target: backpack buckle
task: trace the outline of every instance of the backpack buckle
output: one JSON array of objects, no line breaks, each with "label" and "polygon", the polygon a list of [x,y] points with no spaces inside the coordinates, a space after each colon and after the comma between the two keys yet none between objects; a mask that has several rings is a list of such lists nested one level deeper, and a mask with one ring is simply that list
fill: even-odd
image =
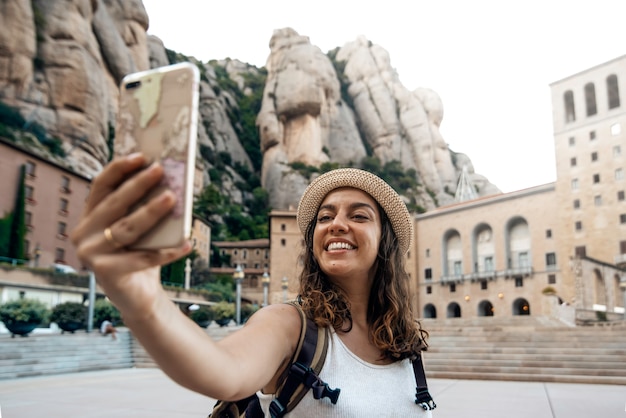
[{"label": "backpack buckle", "polygon": [[279,418],[283,417],[286,413],[287,412],[285,407],[276,399],[275,399],[270,403],[269,410],[270,416],[273,418]]}]

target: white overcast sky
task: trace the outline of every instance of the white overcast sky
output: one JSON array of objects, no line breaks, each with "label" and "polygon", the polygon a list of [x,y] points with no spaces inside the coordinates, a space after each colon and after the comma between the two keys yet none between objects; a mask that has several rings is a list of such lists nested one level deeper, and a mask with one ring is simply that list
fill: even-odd
[{"label": "white overcast sky", "polygon": [[441,127],[442,135],[453,151],[467,154],[473,162],[475,171],[485,176],[505,193],[550,182],[556,181],[552,121],[552,107],[549,84],[579,72],[626,54],[626,0],[529,0],[523,1],[447,0],[341,0],[305,2],[294,0],[175,0],[143,0],[150,22],[148,33],[158,36],[168,48],[205,61],[230,57],[261,67],[265,65],[269,52],[269,42],[274,29],[289,27],[306,36],[324,52],[354,40],[361,35],[386,49],[402,83],[410,90],[420,87],[430,88],[439,94],[443,101],[444,117]]}]

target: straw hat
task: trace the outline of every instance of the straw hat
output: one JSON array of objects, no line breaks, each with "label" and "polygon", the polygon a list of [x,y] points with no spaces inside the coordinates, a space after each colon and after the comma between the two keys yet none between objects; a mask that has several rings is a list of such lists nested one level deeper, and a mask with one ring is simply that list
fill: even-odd
[{"label": "straw hat", "polygon": [[302,233],[306,234],[307,225],[317,216],[318,209],[326,195],[333,190],[343,187],[350,187],[362,190],[370,195],[382,208],[389,219],[398,241],[401,252],[406,253],[410,246],[413,234],[413,222],[405,204],[398,194],[383,180],[370,172],[353,168],[341,168],[322,174],[311,183],[304,192],[298,206],[297,215],[297,222]]}]

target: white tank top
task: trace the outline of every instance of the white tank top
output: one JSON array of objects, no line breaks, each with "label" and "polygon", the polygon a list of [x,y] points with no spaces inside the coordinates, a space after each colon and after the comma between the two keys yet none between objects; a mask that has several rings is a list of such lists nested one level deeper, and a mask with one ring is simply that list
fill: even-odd
[{"label": "white tank top", "polygon": [[[337,404],[333,405],[327,397],[317,401],[310,390],[292,412],[284,416],[295,418],[313,418],[326,417],[343,418],[384,417],[402,417],[406,416],[432,418],[431,411],[425,411],[415,403],[416,384],[411,362],[407,359],[387,365],[377,365],[368,363],[359,358],[348,349],[334,331],[332,330],[326,360],[319,376],[332,389],[341,388]],[[274,398],[272,394],[263,394],[259,390],[258,394],[265,416],[269,417],[269,405]]]}]

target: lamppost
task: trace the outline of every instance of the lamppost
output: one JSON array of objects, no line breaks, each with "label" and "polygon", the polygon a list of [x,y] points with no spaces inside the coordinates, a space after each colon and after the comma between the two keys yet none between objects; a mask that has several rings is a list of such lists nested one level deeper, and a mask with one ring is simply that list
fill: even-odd
[{"label": "lamppost", "polygon": [[270,282],[270,277],[267,271],[268,270],[265,270],[262,277],[263,295],[263,306],[267,306],[268,304],[268,290]]},{"label": "lamppost", "polygon": [[39,243],[37,243],[37,244],[34,251],[35,258],[34,263],[34,267],[39,267],[39,261],[41,253],[41,249]]},{"label": "lamppost", "polygon": [[241,324],[241,284],[243,279],[245,275],[243,270],[240,264],[237,264],[236,270],[233,274],[233,278],[236,284],[236,324],[239,325]]},{"label": "lamppost", "polygon": [[287,300],[288,279],[286,276],[285,276],[284,276],[281,281],[281,286],[283,293],[283,302],[286,302]]}]

